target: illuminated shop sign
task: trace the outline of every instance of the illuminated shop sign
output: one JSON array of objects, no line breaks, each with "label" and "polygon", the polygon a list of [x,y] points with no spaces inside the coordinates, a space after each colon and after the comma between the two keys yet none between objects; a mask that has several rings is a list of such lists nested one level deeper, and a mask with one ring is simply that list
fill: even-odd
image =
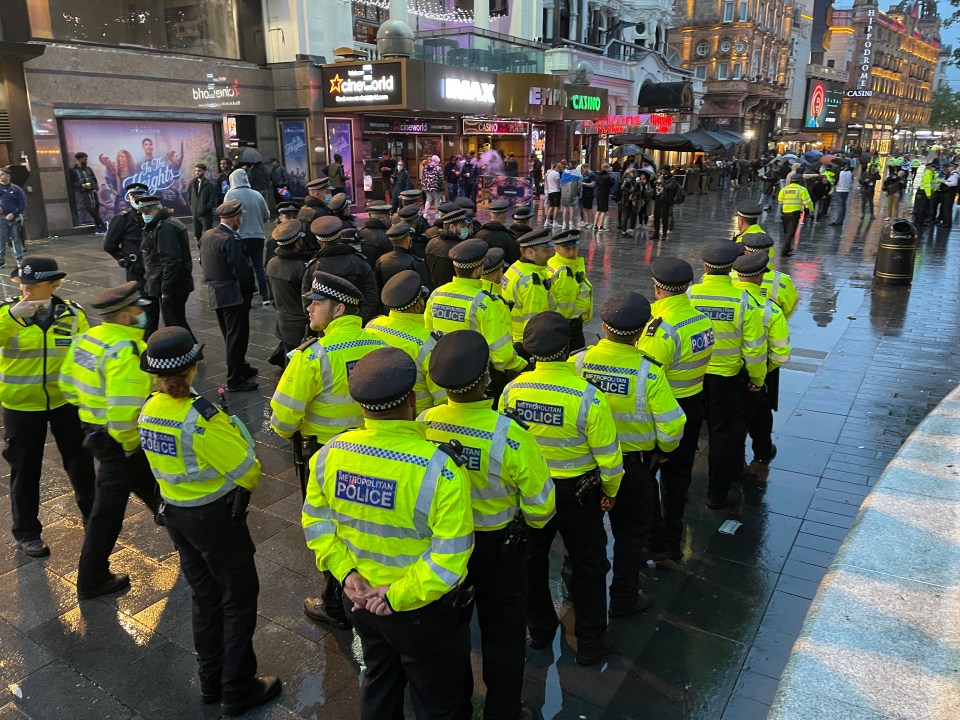
[{"label": "illuminated shop sign", "polygon": [[569,101],[569,105],[573,110],[594,111],[601,111],[601,98],[598,96],[575,94],[570,96]]},{"label": "illuminated shop sign", "polygon": [[675,119],[669,115],[661,113],[649,113],[651,114],[628,115],[616,115],[584,121],[584,128],[592,128],[596,134],[617,134],[634,132],[636,133],[645,132],[668,133],[672,131]]},{"label": "illuminated shop sign", "polygon": [[398,118],[363,116],[364,132],[371,133],[425,134],[456,134],[456,121],[452,119]]},{"label": "illuminated shop sign", "polygon": [[492,104],[496,102],[495,94],[496,84],[448,77],[443,80],[442,95],[444,99],[487,104]]},{"label": "illuminated shop sign", "polygon": [[322,73],[324,106],[329,109],[364,107],[401,107],[405,104],[403,66],[398,62],[346,64],[323,67]]},{"label": "illuminated shop sign", "polygon": [[872,97],[872,92],[870,79],[872,68],[872,51],[874,39],[873,28],[876,11],[868,8],[866,15],[865,38],[858,58],[859,70],[856,89],[847,91],[847,97]]},{"label": "illuminated shop sign", "polygon": [[463,120],[463,134],[468,135],[527,135],[530,123],[517,121],[497,120],[487,120],[471,118],[467,118]]}]

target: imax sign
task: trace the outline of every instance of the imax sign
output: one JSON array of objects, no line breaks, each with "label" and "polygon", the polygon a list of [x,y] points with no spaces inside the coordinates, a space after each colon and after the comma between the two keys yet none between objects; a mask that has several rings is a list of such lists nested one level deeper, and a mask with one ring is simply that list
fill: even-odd
[{"label": "imax sign", "polygon": [[495,104],[495,84],[446,77],[443,81],[443,89],[442,94],[445,99],[490,104]]}]

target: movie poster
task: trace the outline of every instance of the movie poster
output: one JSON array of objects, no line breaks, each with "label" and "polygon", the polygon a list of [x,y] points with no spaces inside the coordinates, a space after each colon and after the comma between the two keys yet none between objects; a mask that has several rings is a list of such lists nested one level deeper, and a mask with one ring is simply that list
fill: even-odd
[{"label": "movie poster", "polygon": [[[172,209],[176,216],[191,216],[186,192],[196,163],[207,165],[209,178],[215,181],[218,165],[217,142],[213,123],[72,119],[62,121],[62,139],[69,181],[69,169],[75,164],[74,155],[82,151],[88,154],[88,164],[98,179],[101,218],[106,221],[127,208],[122,188],[136,182],[147,184],[151,194],[159,196],[165,207]],[[74,222],[79,225],[74,197]]]},{"label": "movie poster", "polygon": [[309,180],[309,154],[308,150],[306,122],[302,120],[285,121],[281,120],[280,125],[282,148],[282,163],[288,174],[289,180],[288,188],[293,199],[300,200],[306,197],[307,193],[306,185]]},{"label": "movie poster", "polygon": [[355,202],[352,177],[353,163],[352,140],[352,124],[350,120],[326,120],[326,126],[329,151],[328,156],[328,162],[332,162],[337,154],[342,157],[342,163],[346,177],[346,193],[350,202]]}]

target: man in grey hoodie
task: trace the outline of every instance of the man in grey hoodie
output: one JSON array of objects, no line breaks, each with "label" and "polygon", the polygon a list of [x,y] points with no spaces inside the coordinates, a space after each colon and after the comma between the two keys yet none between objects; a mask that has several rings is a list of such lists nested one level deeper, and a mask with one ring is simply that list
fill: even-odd
[{"label": "man in grey hoodie", "polygon": [[242,168],[231,172],[229,179],[230,187],[225,196],[225,202],[236,200],[242,204],[242,220],[237,231],[243,242],[247,254],[251,261],[263,306],[270,304],[269,293],[264,268],[264,251],[266,235],[264,225],[270,218],[269,208],[262,195],[251,187],[246,171]]}]

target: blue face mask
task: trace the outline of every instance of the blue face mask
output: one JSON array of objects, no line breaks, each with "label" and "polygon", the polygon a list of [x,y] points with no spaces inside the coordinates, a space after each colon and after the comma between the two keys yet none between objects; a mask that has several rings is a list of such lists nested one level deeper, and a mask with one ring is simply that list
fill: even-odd
[{"label": "blue face mask", "polygon": [[135,210],[138,208],[138,204],[136,200],[134,199],[130,199],[129,202],[130,207]]},{"label": "blue face mask", "polygon": [[329,203],[332,199],[333,198],[332,194],[327,193],[323,198],[324,203]]},{"label": "blue face mask", "polygon": [[138,316],[136,322],[131,326],[140,329],[144,329],[147,325],[147,313],[142,311]]},{"label": "blue face mask", "polygon": [[461,239],[467,239],[469,235],[469,229],[465,227],[460,230],[460,231],[459,235]]},{"label": "blue face mask", "polygon": [[144,222],[149,224],[154,218],[155,216],[151,214],[142,213],[141,215]]}]

